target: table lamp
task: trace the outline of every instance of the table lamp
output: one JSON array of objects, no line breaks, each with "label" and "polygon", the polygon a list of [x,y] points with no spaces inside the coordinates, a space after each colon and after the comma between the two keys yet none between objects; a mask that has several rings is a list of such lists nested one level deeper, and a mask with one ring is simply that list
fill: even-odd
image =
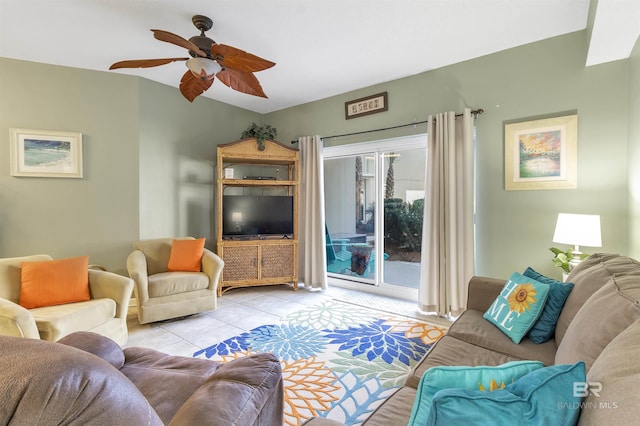
[{"label": "table lamp", "polygon": [[559,213],[552,242],[564,244],[574,245],[573,255],[569,262],[569,268],[572,269],[581,262],[581,254],[579,246],[597,247],[601,247],[601,236],[600,215],[575,214]]}]

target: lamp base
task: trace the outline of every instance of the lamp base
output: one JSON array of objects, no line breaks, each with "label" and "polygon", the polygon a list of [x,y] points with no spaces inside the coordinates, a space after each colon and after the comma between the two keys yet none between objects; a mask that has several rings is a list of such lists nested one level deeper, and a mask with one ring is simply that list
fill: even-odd
[{"label": "lamp base", "polygon": [[580,252],[579,247],[577,244],[572,252],[572,257],[570,261],[569,262],[569,268],[571,272],[575,267],[581,263],[582,252]]}]

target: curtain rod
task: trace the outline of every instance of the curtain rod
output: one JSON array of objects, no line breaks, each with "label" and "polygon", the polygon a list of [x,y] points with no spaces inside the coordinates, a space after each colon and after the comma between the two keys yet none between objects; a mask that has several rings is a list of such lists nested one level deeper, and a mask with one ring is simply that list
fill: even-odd
[{"label": "curtain rod", "polygon": [[[362,131],[350,133],[331,136],[321,137],[321,140],[356,135],[369,133],[390,130],[405,127],[414,126],[420,124],[425,124],[429,121],[427,120],[423,121],[404,124],[383,128]],[[475,119],[479,115],[485,112],[480,107],[479,109],[473,110],[471,112]],[[298,140],[292,140],[291,143],[292,144],[298,143]],[[457,118],[464,115],[460,113],[455,115]]]}]

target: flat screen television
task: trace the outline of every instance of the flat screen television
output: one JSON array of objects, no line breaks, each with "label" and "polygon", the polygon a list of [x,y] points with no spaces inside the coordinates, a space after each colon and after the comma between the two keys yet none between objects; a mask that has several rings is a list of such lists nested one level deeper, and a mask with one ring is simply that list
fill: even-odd
[{"label": "flat screen television", "polygon": [[293,196],[252,195],[223,195],[223,236],[227,238],[261,236],[291,236],[293,232]]}]

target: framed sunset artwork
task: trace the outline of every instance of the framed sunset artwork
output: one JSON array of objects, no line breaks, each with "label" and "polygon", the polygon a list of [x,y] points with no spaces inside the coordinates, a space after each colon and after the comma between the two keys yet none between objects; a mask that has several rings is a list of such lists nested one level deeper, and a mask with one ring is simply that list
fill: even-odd
[{"label": "framed sunset artwork", "polygon": [[505,129],[505,190],[532,190],[555,189],[569,189],[577,187],[577,115],[569,115],[544,119],[506,124]]}]

